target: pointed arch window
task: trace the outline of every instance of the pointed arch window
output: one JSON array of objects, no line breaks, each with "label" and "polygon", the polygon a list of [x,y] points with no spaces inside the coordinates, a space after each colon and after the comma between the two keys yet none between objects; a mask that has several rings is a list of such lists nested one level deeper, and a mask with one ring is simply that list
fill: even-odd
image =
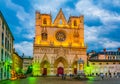
[{"label": "pointed arch window", "polygon": [[47,39],[47,33],[42,33],[41,37],[42,35],[42,40],[46,41]]},{"label": "pointed arch window", "polygon": [[77,26],[77,22],[78,21],[74,20],[74,26]]},{"label": "pointed arch window", "polygon": [[47,24],[47,19],[45,17],[43,20],[43,24]]}]

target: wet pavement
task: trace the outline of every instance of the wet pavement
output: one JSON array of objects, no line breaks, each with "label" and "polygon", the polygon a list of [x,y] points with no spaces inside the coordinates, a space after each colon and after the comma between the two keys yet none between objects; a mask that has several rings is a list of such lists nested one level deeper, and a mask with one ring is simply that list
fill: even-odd
[{"label": "wet pavement", "polygon": [[71,79],[68,77],[64,80],[60,77],[27,77],[29,78],[22,79],[18,79],[13,81],[9,80],[0,81],[0,84],[120,84],[120,79],[107,79],[101,80],[100,78],[94,79],[95,78],[90,78],[90,80],[83,80]]}]

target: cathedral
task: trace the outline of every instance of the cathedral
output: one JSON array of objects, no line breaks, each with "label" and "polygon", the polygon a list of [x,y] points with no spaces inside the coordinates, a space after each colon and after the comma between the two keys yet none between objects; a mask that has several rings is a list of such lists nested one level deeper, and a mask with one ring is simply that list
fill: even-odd
[{"label": "cathedral", "polygon": [[84,71],[84,67],[86,66],[87,59],[86,50],[87,48],[84,42],[84,18],[81,14],[81,16],[70,16],[68,20],[66,20],[66,17],[65,17],[63,12],[61,8],[53,22],[51,14],[44,14],[37,11],[36,10],[35,27],[35,36],[33,46],[33,76],[40,76],[44,75],[48,76],[52,76],[66,74],[77,74],[79,70],[80,71]]}]

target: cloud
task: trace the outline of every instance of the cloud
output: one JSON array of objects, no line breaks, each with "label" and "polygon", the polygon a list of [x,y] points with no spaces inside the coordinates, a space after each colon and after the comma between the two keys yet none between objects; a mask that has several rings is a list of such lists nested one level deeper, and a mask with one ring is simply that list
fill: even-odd
[{"label": "cloud", "polygon": [[26,34],[23,34],[23,37],[31,40],[32,38],[33,40],[35,36],[34,33],[30,33]]},{"label": "cloud", "polygon": [[97,1],[98,5],[103,6],[103,4],[107,5],[108,6],[116,7],[120,7],[120,0],[100,0],[102,1]]},{"label": "cloud", "polygon": [[90,27],[90,26],[85,25],[85,41],[88,45],[88,50],[94,50],[92,49],[99,50],[105,48],[109,49],[113,50],[111,49],[116,50],[114,49],[120,47],[120,43],[118,39],[117,41],[113,40],[114,39],[114,35],[112,38],[104,36],[107,35],[109,35],[110,37],[111,33],[108,33],[116,29],[116,33],[118,29],[117,30],[116,26],[106,26],[102,25],[97,27],[95,26]]},{"label": "cloud", "polygon": [[[34,14],[36,14],[32,11],[30,12],[26,12],[24,8],[24,7],[12,2],[12,0],[7,0],[7,4],[6,2],[7,7],[8,7],[14,11],[16,12],[16,17],[18,18],[20,26],[17,26],[16,28],[17,34],[21,34],[20,36],[20,38],[23,38],[21,36],[22,35],[24,38],[33,40],[32,36],[33,38],[34,34],[34,31],[33,33],[34,27],[35,22],[34,17],[35,19]],[[29,35],[26,35],[27,34]]]},{"label": "cloud", "polygon": [[107,38],[103,38],[105,39],[101,39],[103,40],[100,42],[104,48],[113,49],[120,47],[120,42],[111,40]]},{"label": "cloud", "polygon": [[32,4],[35,10],[39,10],[46,13],[50,13],[50,11],[55,12],[59,11],[57,10],[58,8],[63,6],[63,4],[67,1],[65,0],[49,0],[51,1],[47,0],[43,0],[45,1],[40,0],[38,1],[33,1]]},{"label": "cloud", "polygon": [[80,0],[76,5],[76,9],[78,12],[83,14],[83,16],[84,14],[86,18],[86,16],[90,17],[94,17],[92,18],[97,17],[98,17],[104,25],[107,25],[115,21],[120,21],[120,15],[116,13],[112,12],[109,11],[99,7],[94,4],[93,3],[91,0]]},{"label": "cloud", "polygon": [[[111,3],[115,6],[120,7],[120,0],[112,0]],[[110,2],[110,1],[109,0],[109,2]]]},{"label": "cloud", "polygon": [[57,13],[59,12],[60,8],[62,8],[65,9],[63,8],[65,4],[67,1],[68,0],[52,0],[48,1],[50,0],[46,0],[42,1],[44,0],[41,0],[37,1],[39,0],[35,1],[37,0],[32,0],[31,4],[32,4],[34,10],[36,11],[36,10],[41,12],[42,13],[46,13],[50,14],[51,12],[52,16],[52,20],[54,20]]},{"label": "cloud", "polygon": [[[94,0],[93,1],[91,0],[82,0],[78,1],[75,5],[76,8],[75,9],[76,13],[80,13],[80,14],[84,15],[85,19],[84,17],[86,23],[91,23],[88,21],[92,21],[92,18],[94,19],[96,18],[102,22],[98,24],[101,24],[96,26],[94,24],[96,24],[96,20],[93,21],[93,25],[91,25],[85,24],[85,42],[88,43],[88,49],[93,50],[91,49],[99,50],[103,48],[107,48],[114,49],[119,47],[120,46],[120,42],[118,40],[116,41],[112,40],[114,39],[114,36],[110,37],[106,37],[109,36],[111,36],[112,31],[115,31],[117,34],[118,29],[119,31],[120,25],[119,26],[117,22],[120,22],[120,14],[113,11],[110,11],[103,8],[104,7],[100,7],[100,5],[96,5],[94,2]],[[114,5],[120,3],[118,2],[113,2],[113,3],[109,1],[108,3],[112,5],[112,4]],[[105,5],[103,4],[101,4],[101,6]],[[102,0],[102,1],[106,1],[107,0]],[[99,2],[102,3],[101,1]],[[103,2],[105,3],[107,2]]]},{"label": "cloud", "polygon": [[14,3],[10,0],[7,0],[6,3],[7,6],[11,9],[15,11],[16,11],[17,14],[16,15],[18,18],[19,19],[22,21],[25,21],[29,15],[29,13],[26,13],[23,7]]},{"label": "cloud", "polygon": [[88,42],[97,42],[98,40],[99,28],[97,28],[94,26],[90,27],[86,25],[85,26],[85,41]]},{"label": "cloud", "polygon": [[19,51],[19,53],[21,56],[24,52],[25,56],[32,56],[33,52],[33,43],[31,42],[25,41],[21,41],[23,42],[17,43],[14,44],[14,48],[15,48],[18,53]]}]

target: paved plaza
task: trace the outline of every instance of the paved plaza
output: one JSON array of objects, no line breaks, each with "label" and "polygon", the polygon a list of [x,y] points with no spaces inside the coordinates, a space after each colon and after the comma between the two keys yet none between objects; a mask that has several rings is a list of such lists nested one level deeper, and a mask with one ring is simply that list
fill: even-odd
[{"label": "paved plaza", "polygon": [[120,84],[120,79],[106,79],[102,80],[98,78],[99,79],[91,80],[93,79],[89,80],[84,81],[86,80],[84,80],[80,81],[82,80],[72,79],[71,79],[68,77],[64,80],[63,81],[61,77],[29,77],[25,79],[21,79],[15,80],[14,81],[8,80],[0,81],[0,84]]}]

